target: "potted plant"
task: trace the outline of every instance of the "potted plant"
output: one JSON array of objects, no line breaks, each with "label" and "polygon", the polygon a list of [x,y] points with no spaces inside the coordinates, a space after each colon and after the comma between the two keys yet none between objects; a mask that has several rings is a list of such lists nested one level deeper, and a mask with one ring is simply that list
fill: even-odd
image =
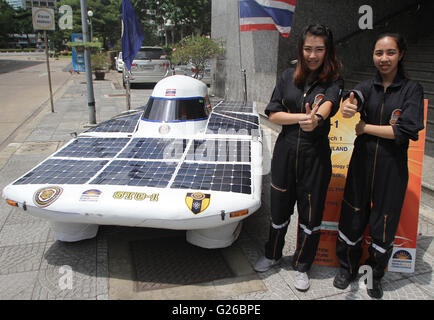
[{"label": "potted plant", "polygon": [[100,53],[92,54],[91,57],[91,62],[92,70],[94,71],[96,80],[104,80],[105,74],[105,73],[110,65],[110,61],[108,56],[107,54],[103,52],[98,52]]}]

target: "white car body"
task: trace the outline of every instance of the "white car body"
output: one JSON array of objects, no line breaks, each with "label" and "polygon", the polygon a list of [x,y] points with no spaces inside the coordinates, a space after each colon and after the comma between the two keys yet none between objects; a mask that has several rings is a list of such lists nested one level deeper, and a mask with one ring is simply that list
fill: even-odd
[{"label": "white car body", "polygon": [[2,195],[9,204],[20,208],[32,215],[49,220],[54,238],[61,241],[77,241],[94,237],[100,225],[116,225],[187,230],[186,238],[189,243],[206,248],[218,248],[230,246],[239,236],[241,221],[260,208],[262,185],[262,136],[259,126],[259,116],[253,106],[234,103],[219,103],[210,111],[207,88],[202,82],[187,76],[175,75],[161,80],[155,87],[151,97],[143,110],[138,110],[116,117],[80,134],[37,166],[4,188]]},{"label": "white car body", "polygon": [[119,52],[118,56],[116,58],[116,68],[118,72],[123,72],[124,64],[123,60],[122,59],[122,52]]}]

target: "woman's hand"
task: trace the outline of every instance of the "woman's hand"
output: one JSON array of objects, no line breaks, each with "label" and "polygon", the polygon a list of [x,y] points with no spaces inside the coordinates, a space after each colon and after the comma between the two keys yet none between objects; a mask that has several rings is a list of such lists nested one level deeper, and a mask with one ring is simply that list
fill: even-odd
[{"label": "woman's hand", "polygon": [[355,131],[357,136],[361,135],[365,133],[366,123],[362,120],[361,120],[356,124],[355,129]]},{"label": "woman's hand", "polygon": [[357,99],[355,99],[354,94],[355,93],[351,92],[349,98],[346,99],[343,103],[341,108],[341,112],[344,118],[350,118],[354,116],[357,111],[358,108],[357,103]]},{"label": "woman's hand", "polygon": [[319,106],[317,104],[311,111],[309,104],[310,103],[306,103],[306,113],[299,122],[299,124],[302,130],[306,132],[310,132],[314,130],[317,127],[318,123],[318,119],[315,115],[318,110]]}]

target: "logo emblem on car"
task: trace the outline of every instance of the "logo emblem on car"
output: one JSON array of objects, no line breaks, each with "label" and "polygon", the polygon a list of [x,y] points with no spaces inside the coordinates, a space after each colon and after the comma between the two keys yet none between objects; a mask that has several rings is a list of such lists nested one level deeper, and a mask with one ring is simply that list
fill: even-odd
[{"label": "logo emblem on car", "polygon": [[61,187],[53,186],[48,186],[50,187],[45,187],[38,190],[34,195],[34,200],[35,204],[39,207],[46,207],[48,206],[58,199],[58,197],[62,194],[63,190]]},{"label": "logo emblem on car", "polygon": [[185,200],[188,207],[194,214],[198,214],[202,212],[207,209],[210,203],[210,194],[206,194],[199,192],[196,192],[192,193],[187,193]]}]

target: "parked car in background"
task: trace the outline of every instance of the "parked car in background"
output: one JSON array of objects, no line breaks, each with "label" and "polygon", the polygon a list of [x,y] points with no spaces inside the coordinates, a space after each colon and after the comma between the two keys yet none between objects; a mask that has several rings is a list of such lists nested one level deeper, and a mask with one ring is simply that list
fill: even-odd
[{"label": "parked car in background", "polygon": [[118,72],[123,72],[124,63],[122,59],[122,52],[119,52],[118,56],[115,59],[116,68]]},{"label": "parked car in background", "polygon": [[[196,69],[193,63],[190,62],[186,65],[178,65],[174,67],[175,74],[186,75],[186,76],[195,77],[196,73]],[[209,86],[211,85],[211,63],[210,61],[206,61],[206,63],[205,70],[198,73],[197,78]]]},{"label": "parked car in background", "polygon": [[165,77],[171,74],[170,69],[170,63],[165,54],[163,48],[159,47],[141,47],[132,63],[131,69],[129,75],[127,70],[123,69],[123,83],[125,88],[126,78],[128,74],[129,80],[131,84],[140,83],[156,83]]},{"label": "parked car in background", "polygon": [[[207,61],[205,66],[205,70],[201,71],[197,74],[197,78],[209,86],[211,83],[211,62]],[[185,75],[193,77],[195,77],[196,71],[195,67],[192,63],[188,63],[186,68]]]}]

